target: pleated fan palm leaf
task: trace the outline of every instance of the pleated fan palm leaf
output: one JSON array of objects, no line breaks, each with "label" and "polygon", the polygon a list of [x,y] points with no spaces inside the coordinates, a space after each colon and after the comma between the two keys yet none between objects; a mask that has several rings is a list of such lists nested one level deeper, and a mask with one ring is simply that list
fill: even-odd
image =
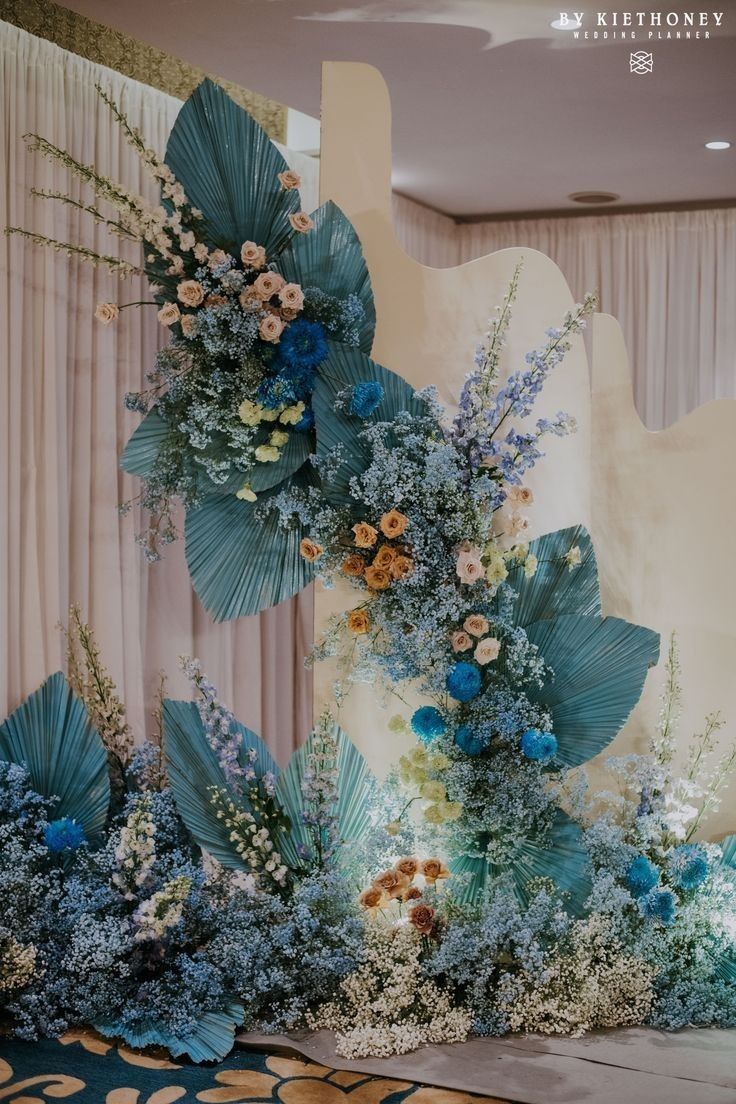
[{"label": "pleated fan palm leaf", "polygon": [[614,739],[639,699],[648,670],[659,658],[659,636],[655,631],[613,617],[601,618],[576,615],[564,615],[552,620],[538,621],[526,627],[527,634],[554,673],[542,688],[529,690],[530,699],[545,706],[551,714],[558,744],[557,757],[566,767],[576,766],[594,757]]},{"label": "pleated fan palm leaf", "polygon": [[[736,833],[724,838],[720,843],[722,854],[716,865],[732,882],[736,893]],[[720,956],[715,963],[716,974],[729,983],[736,983],[736,944],[730,952]]]},{"label": "pleated fan palm leaf", "polygon": [[[329,501],[337,505],[344,505],[351,502],[349,487],[350,479],[364,472],[370,460],[370,452],[365,442],[358,436],[367,425],[393,420],[402,410],[419,417],[426,412],[424,401],[416,397],[415,389],[399,376],[380,365],[355,348],[331,342],[328,356],[320,371],[312,399],[317,432],[317,456],[324,456],[337,446],[342,446],[343,461],[335,477],[324,485],[324,492]],[[364,382],[378,382],[383,388],[383,398],[373,413],[364,418],[351,414],[348,409],[334,409],[338,394]]]},{"label": "pleated fan palm leaf", "polygon": [[150,476],[154,469],[159,451],[170,430],[165,420],[153,409],[147,413],[126,444],[120,462],[121,468],[131,474],[144,478]]},{"label": "pleated fan palm leaf", "polygon": [[300,209],[298,191],[282,189],[277,174],[288,170],[288,164],[260,126],[215,83],[206,79],[193,92],[180,110],[169,137],[165,160],[183,187],[191,204],[203,212],[208,243],[238,254],[243,241],[249,240],[265,247],[270,261],[293,234],[288,216]]},{"label": "pleated fan palm leaf", "polygon": [[0,727],[0,760],[26,765],[34,791],[48,798],[57,798],[53,818],[72,818],[81,825],[88,841],[95,841],[104,829],[110,802],[110,789],[106,751],[97,732],[90,723],[85,707],[72,691],[62,673],[58,672],[51,676],[14,711]]},{"label": "pleated fan palm leaf", "polygon": [[[200,600],[217,622],[255,614],[293,596],[305,587],[313,578],[313,567],[299,554],[299,544],[306,531],[299,524],[286,531],[280,526],[277,513],[272,510],[262,525],[254,516],[255,510],[264,505],[281,488],[277,487],[260,495],[256,503],[241,501],[233,495],[209,495],[196,507],[187,511],[185,534],[186,557],[194,588]],[[297,486],[307,486],[314,481],[314,469],[306,463],[292,479]]]},{"label": "pleated fan palm leaf", "polygon": [[195,1063],[223,1060],[233,1048],[235,1031],[244,1020],[244,1008],[240,1005],[231,1001],[224,1010],[206,1012],[199,1019],[193,1032],[187,1035],[174,1036],[153,1019],[146,1021],[136,1028],[132,1028],[123,1021],[108,1021],[95,1023],[95,1029],[104,1036],[122,1039],[128,1046],[138,1049],[155,1046],[165,1048],[174,1058],[186,1055]]},{"label": "pleated fan palm leaf", "polygon": [[[530,543],[529,551],[538,558],[537,572],[530,578],[525,577],[523,563],[510,569],[508,582],[518,595],[513,608],[513,619],[516,624],[524,627],[536,621],[547,620],[566,614],[597,616],[601,615],[601,608],[596,557],[590,536],[584,526],[574,526],[543,535]],[[571,569],[564,558],[574,546],[580,550],[581,563]]]},{"label": "pleated fan palm leaf", "polygon": [[352,294],[357,296],[366,312],[360,331],[359,348],[368,355],[372,347],[376,321],[375,307],[370,278],[359,238],[350,221],[333,201],[328,201],[313,213],[314,229],[307,234],[294,236],[280,255],[278,262],[279,271],[288,281],[297,283],[306,288],[314,287],[341,300]]},{"label": "pleated fan palm leaf", "polygon": [[[164,703],[164,747],[170,783],[179,813],[192,837],[201,848],[207,851],[225,867],[240,870],[250,869],[236,850],[229,831],[217,817],[211,798],[212,788],[226,791],[240,809],[248,811],[247,803],[236,796],[228,785],[214,751],[209,744],[195,703],[167,699]],[[256,735],[242,725],[236,724],[242,739],[240,755],[241,765],[246,765],[245,752],[252,747],[258,752],[255,764],[258,774],[268,771],[278,775],[278,767],[263,743]]]},{"label": "pleated fan palm leaf", "polygon": [[495,879],[505,875],[510,876],[513,893],[524,907],[529,900],[531,890],[530,883],[549,878],[565,896],[566,907],[573,915],[580,915],[591,888],[588,867],[588,857],[583,845],[581,829],[561,810],[556,810],[554,820],[546,840],[527,839],[521,842],[509,867],[489,863],[479,855],[467,854],[455,858],[449,866],[453,874],[469,876],[465,882],[453,888],[453,893],[463,903],[477,904],[482,900],[486,890]]},{"label": "pleated fan palm leaf", "polygon": [[[349,857],[349,844],[361,840],[371,825],[371,790],[378,785],[363,756],[346,734],[337,724],[332,724],[331,734],[337,744],[335,763],[337,798],[333,812],[337,819],[341,850],[348,844],[347,856]],[[309,760],[315,749],[315,734],[311,733],[304,744],[294,752],[287,766],[278,778],[276,794],[292,821],[291,837],[295,845],[307,852],[314,851],[314,838],[300,816],[305,805],[302,789]]]}]

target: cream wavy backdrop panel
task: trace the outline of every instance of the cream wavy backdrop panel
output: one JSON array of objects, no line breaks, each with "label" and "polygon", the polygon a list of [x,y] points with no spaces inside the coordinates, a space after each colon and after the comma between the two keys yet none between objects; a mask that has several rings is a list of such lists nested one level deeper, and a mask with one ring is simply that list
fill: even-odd
[{"label": "cream wavy backdrop panel", "polygon": [[[472,364],[474,348],[486,329],[489,312],[501,301],[517,261],[524,257],[524,268],[506,358],[509,369],[519,366],[527,349],[545,343],[544,329],[560,320],[574,301],[562,274],[550,259],[532,250],[504,250],[453,269],[428,269],[405,254],[395,238],[391,216],[391,115],[387,87],[378,71],[364,64],[328,63],[323,67],[320,199],[335,201],[352,220],[361,238],[372,278],[378,321],[372,357],[419,388],[434,384],[443,402],[451,407]],[[579,522],[590,524],[590,408],[587,361],[582,341],[577,338],[574,350],[550,382],[539,413],[552,414],[563,408],[576,416],[580,427],[575,437],[551,441],[540,479],[529,480],[539,496],[530,513],[536,533]],[[340,709],[340,721],[376,771],[382,774],[412,740],[391,734],[386,723],[396,711],[408,716],[410,710],[397,699],[381,705],[372,686],[355,685]],[[352,606],[357,594],[345,584],[328,591],[320,587],[316,596],[316,637],[332,612]],[[334,667],[323,661],[315,670],[315,710],[333,702]],[[436,155],[442,157],[442,137],[438,134]]]}]

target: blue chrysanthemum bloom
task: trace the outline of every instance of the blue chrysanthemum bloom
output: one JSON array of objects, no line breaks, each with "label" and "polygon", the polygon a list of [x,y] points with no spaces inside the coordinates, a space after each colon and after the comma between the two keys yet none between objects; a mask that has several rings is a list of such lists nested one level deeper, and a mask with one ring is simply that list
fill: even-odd
[{"label": "blue chrysanthemum bloom", "polygon": [[57,853],[76,850],[85,842],[85,834],[83,828],[73,818],[65,817],[49,822],[44,831],[44,843],[50,852]]},{"label": "blue chrysanthemum bloom", "polygon": [[677,909],[677,899],[671,890],[663,888],[654,888],[639,900],[639,908],[642,915],[647,919],[656,920],[665,925],[669,925],[674,921]]},{"label": "blue chrysanthemum bloom", "polygon": [[377,381],[365,381],[353,386],[350,407],[350,413],[362,418],[366,418],[373,414],[383,400],[385,392],[383,386]]},{"label": "blue chrysanthemum bloom", "polygon": [[308,432],[314,427],[315,423],[314,413],[313,413],[312,409],[307,409],[306,408],[299,421],[294,427],[295,431],[303,433]]},{"label": "blue chrysanthemum bloom", "polygon": [[640,897],[646,894],[656,886],[659,881],[660,875],[658,868],[644,855],[638,855],[630,864],[625,875],[627,886],[634,896]]},{"label": "blue chrysanthemum bloom", "polygon": [[457,701],[466,702],[473,699],[479,694],[481,687],[481,675],[478,668],[464,661],[460,661],[454,664],[447,677],[446,684],[448,693]]},{"label": "blue chrysanthemum bloom", "polygon": [[439,710],[432,706],[423,706],[415,711],[411,719],[411,726],[414,732],[422,742],[427,743],[440,736],[445,732],[446,727],[445,722]]},{"label": "blue chrysanthemum bloom", "polygon": [[685,844],[675,849],[668,858],[668,874],[673,884],[685,890],[693,890],[700,886],[707,878],[709,871],[709,864],[707,854],[702,846],[697,844]]},{"label": "blue chrysanthemum bloom", "polygon": [[263,406],[269,409],[275,409],[281,406],[294,404],[297,400],[292,381],[280,376],[265,378],[259,386],[257,392],[257,401]]},{"label": "blue chrysanthemum bloom", "polygon": [[466,754],[472,757],[476,757],[482,753],[486,746],[484,742],[469,725],[459,726],[455,733],[455,744]]},{"label": "blue chrysanthemum bloom", "polygon": [[273,363],[278,371],[278,377],[289,381],[292,387],[297,400],[307,401],[314,391],[316,370],[313,366],[293,365],[283,361],[280,357]]},{"label": "blue chrysanthemum bloom", "polygon": [[281,359],[293,369],[302,369],[317,368],[325,359],[329,352],[324,327],[319,323],[300,318],[289,325],[281,335],[278,352]]},{"label": "blue chrysanthemum bloom", "polygon": [[521,740],[521,751],[526,758],[543,763],[547,763],[553,759],[557,752],[557,739],[552,733],[530,728],[523,733]]}]

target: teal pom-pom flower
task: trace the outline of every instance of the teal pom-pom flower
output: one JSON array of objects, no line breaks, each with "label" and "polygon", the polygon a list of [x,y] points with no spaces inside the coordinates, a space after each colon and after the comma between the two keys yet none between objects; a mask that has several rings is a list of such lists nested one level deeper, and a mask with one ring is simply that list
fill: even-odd
[{"label": "teal pom-pom flower", "polygon": [[523,755],[530,760],[546,763],[553,759],[557,752],[557,738],[551,733],[542,731],[538,729],[530,728],[523,733],[521,740],[521,750]]},{"label": "teal pom-pom flower", "polygon": [[384,397],[384,389],[379,381],[367,381],[359,383],[353,387],[350,405],[350,413],[362,418],[367,418],[377,409]]},{"label": "teal pom-pom flower", "polygon": [[709,873],[709,864],[707,855],[704,848],[697,844],[684,844],[673,851],[668,858],[667,868],[670,880],[676,886],[685,890],[694,890],[704,883]]},{"label": "teal pom-pom flower", "polygon": [[59,853],[77,850],[85,841],[85,834],[83,828],[73,818],[64,817],[48,823],[44,832],[44,842],[49,851],[53,853]]},{"label": "teal pom-pom flower", "polygon": [[674,922],[677,909],[677,901],[673,892],[665,888],[655,888],[640,899],[639,906],[640,912],[648,919],[658,921],[666,926]]},{"label": "teal pom-pom flower", "polygon": [[638,855],[630,864],[626,873],[626,884],[634,896],[641,897],[649,893],[659,882],[660,874],[656,866],[644,855]]},{"label": "teal pom-pom flower", "polygon": [[455,744],[466,754],[471,757],[476,757],[481,754],[486,746],[484,742],[469,725],[463,725],[458,728],[455,733]]},{"label": "teal pom-pom flower", "polygon": [[456,700],[462,702],[470,701],[479,694],[481,687],[481,675],[479,669],[463,660],[454,664],[447,677],[446,684],[448,693]]},{"label": "teal pom-pom flower", "polygon": [[411,725],[412,729],[422,742],[427,743],[444,734],[446,727],[444,719],[439,710],[432,706],[423,706],[415,711],[411,719]]}]

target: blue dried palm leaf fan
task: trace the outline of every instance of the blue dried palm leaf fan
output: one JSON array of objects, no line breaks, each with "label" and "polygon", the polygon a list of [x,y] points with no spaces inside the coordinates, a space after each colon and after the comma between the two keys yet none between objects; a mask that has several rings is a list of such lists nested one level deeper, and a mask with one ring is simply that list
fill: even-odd
[{"label": "blue dried palm leaf fan", "polygon": [[[339,726],[335,723],[330,730],[337,746],[335,761],[337,799],[333,811],[339,827],[340,857],[349,866],[350,853],[349,844],[361,839],[371,826],[371,809],[375,803],[372,799],[378,784],[361,753]],[[315,840],[301,816],[305,804],[302,790],[310,756],[315,752],[315,734],[311,733],[303,745],[296,750],[278,780],[276,794],[289,816],[292,824],[291,836],[299,854],[314,856]]]},{"label": "blue dried palm leaf fan", "polygon": [[[316,383],[313,402],[317,431],[317,456],[323,457],[340,447],[342,461],[337,472],[323,487],[326,498],[337,506],[347,505],[351,503],[350,481],[364,472],[370,460],[370,449],[360,434],[367,425],[391,421],[403,411],[418,417],[426,414],[426,404],[403,378],[385,368],[355,348],[331,342],[329,354]],[[362,384],[377,382],[382,389],[382,397],[373,411],[364,418],[350,412],[352,389]],[[339,396],[340,409],[334,409]]]},{"label": "blue dried palm leaf fan", "polygon": [[570,614],[550,620],[538,621],[526,627],[527,636],[553,671],[552,677],[541,688],[528,690],[529,699],[544,706],[551,714],[558,745],[557,758],[564,766],[573,767],[591,759],[611,743],[638,702],[649,668],[657,663],[659,652],[659,635],[654,631],[613,617],[603,618]]},{"label": "blue dried palm leaf fan", "polygon": [[[516,565],[509,570],[508,582],[517,595],[513,605],[512,616],[517,625],[524,627],[538,621],[552,619],[564,614],[575,614],[583,616],[601,616],[601,606],[596,557],[591,539],[584,526],[574,526],[543,535],[530,543],[529,551],[538,558],[537,572],[530,578],[525,577],[523,564]],[[580,564],[571,568],[565,558],[574,547],[580,551]]]},{"label": "blue dried palm leaf fan", "polygon": [[[224,790],[240,810],[249,811],[247,802],[233,793],[226,780],[215,753],[209,744],[195,703],[167,699],[164,704],[164,745],[170,783],[179,813],[194,841],[225,867],[244,871],[250,869],[237,852],[229,831],[219,819],[211,799],[213,789]],[[250,730],[236,723],[236,728],[242,739],[239,758],[242,766],[247,764],[247,750],[254,749],[257,755],[254,765],[259,775],[269,771],[277,776],[278,767],[262,741]]]},{"label": "blue dried palm leaf fan", "polygon": [[583,846],[581,829],[561,810],[556,810],[551,827],[544,838],[523,840],[519,845],[510,864],[506,867],[490,863],[481,855],[470,853],[456,857],[450,864],[451,872],[458,877],[458,886],[453,888],[453,894],[462,903],[478,904],[482,901],[488,887],[499,877],[508,876],[514,896],[524,906],[528,905],[531,882],[550,878],[564,895],[567,908],[574,915],[582,915],[585,902],[591,891],[587,854]]},{"label": "blue dried palm leaf fan", "polygon": [[106,751],[97,732],[90,723],[85,707],[72,691],[62,673],[58,672],[51,676],[14,711],[0,727],[0,760],[23,764],[28,771],[33,790],[45,797],[58,799],[52,815],[56,818],[71,818],[81,826],[88,841],[94,843],[100,838],[105,826],[110,802],[110,789]]},{"label": "blue dried palm leaf fan", "polygon": [[113,1020],[95,1023],[95,1029],[105,1036],[122,1039],[128,1046],[139,1049],[156,1046],[164,1048],[174,1057],[188,1056],[195,1063],[223,1060],[233,1048],[235,1031],[244,1020],[244,1008],[236,1002],[230,1002],[225,1009],[204,1013],[197,1022],[195,1029],[188,1035],[176,1036],[165,1030],[161,1024],[151,1019],[139,1022],[134,1028],[124,1021]]},{"label": "blue dried palm leaf fan", "polygon": [[[720,843],[722,854],[716,866],[732,881],[736,893],[736,833],[724,838]],[[730,952],[720,955],[716,960],[714,965],[716,974],[729,984],[736,984],[736,945]]]}]

